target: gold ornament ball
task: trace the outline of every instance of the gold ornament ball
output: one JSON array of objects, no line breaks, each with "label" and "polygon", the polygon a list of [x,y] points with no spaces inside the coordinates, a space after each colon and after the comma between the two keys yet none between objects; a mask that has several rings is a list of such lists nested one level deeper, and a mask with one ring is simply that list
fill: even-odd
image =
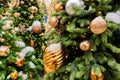
[{"label": "gold ornament ball", "polygon": [[81,42],[79,46],[81,50],[86,51],[90,49],[90,42],[87,40],[85,40]]},{"label": "gold ornament ball", "polygon": [[18,77],[18,73],[19,72],[15,71],[11,73],[10,72],[10,77],[12,80],[16,80]]},{"label": "gold ornament ball", "polygon": [[15,66],[22,67],[23,66],[25,62],[24,58],[17,58],[15,64],[17,65]]},{"label": "gold ornament ball", "polygon": [[5,39],[4,38],[0,38],[0,42],[5,42]]},{"label": "gold ornament ball", "polygon": [[0,46],[0,55],[1,57],[5,57],[9,55],[10,51],[9,46]]},{"label": "gold ornament ball", "polygon": [[58,24],[58,18],[54,16],[55,17],[51,17],[49,21],[49,22],[52,28],[53,26],[53,28],[56,27]]},{"label": "gold ornament ball", "polygon": [[13,14],[15,18],[16,18],[20,17],[20,13],[16,12]]},{"label": "gold ornament ball", "polygon": [[94,19],[93,19],[90,24],[90,28],[91,32],[93,32],[95,34],[99,34],[103,33],[106,29],[106,22],[102,17],[98,17]]},{"label": "gold ornament ball", "polygon": [[57,5],[56,3],[55,10],[58,11],[59,11],[63,9],[63,7],[62,3],[58,3]]},{"label": "gold ornament ball", "polygon": [[36,6],[31,6],[30,8],[29,6],[29,10],[33,13],[37,13],[38,9]]},{"label": "gold ornament ball", "polygon": [[19,2],[23,5],[26,3],[23,1]]},{"label": "gold ornament ball", "polygon": [[32,29],[33,33],[36,33],[37,34],[41,33],[42,29],[40,26],[33,26]]},{"label": "gold ornament ball", "polygon": [[30,0],[30,2],[33,2],[35,0]]},{"label": "gold ornament ball", "polygon": [[41,49],[43,51],[44,51],[46,47],[45,46],[41,46],[40,50]]}]

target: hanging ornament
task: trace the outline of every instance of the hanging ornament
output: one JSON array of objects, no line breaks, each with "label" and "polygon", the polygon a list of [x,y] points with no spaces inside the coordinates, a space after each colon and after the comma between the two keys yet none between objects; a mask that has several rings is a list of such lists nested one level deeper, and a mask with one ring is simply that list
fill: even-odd
[{"label": "hanging ornament", "polygon": [[94,71],[91,71],[91,72],[90,76],[91,80],[97,80],[97,77]]},{"label": "hanging ornament", "polygon": [[11,26],[8,24],[7,24],[3,26],[2,29],[3,30],[7,30],[11,29]]},{"label": "hanging ornament", "polygon": [[33,19],[34,18],[33,14],[27,17],[30,19]]},{"label": "hanging ornament", "polygon": [[104,75],[102,73],[99,77],[98,75],[98,80],[104,80]]},{"label": "hanging ornament", "polygon": [[11,0],[9,1],[8,1],[7,5],[8,5],[10,9],[14,9],[12,8],[19,6],[20,0]]},{"label": "hanging ornament", "polygon": [[34,47],[35,44],[33,40],[31,38],[30,42],[30,46],[33,47]]},{"label": "hanging ornament", "polygon": [[81,50],[86,51],[90,49],[90,42],[87,40],[85,40],[81,42],[79,46]]},{"label": "hanging ornament", "polygon": [[22,67],[23,66],[25,62],[24,58],[17,58],[15,64],[17,65],[15,66]]},{"label": "hanging ornament", "polygon": [[91,21],[90,26],[91,33],[92,32],[95,34],[99,34],[103,33],[106,29],[106,21],[100,16],[98,17],[97,17]]},{"label": "hanging ornament", "polygon": [[42,30],[41,27],[37,26],[33,26],[32,29],[33,33],[39,34],[39,32],[40,34]]},{"label": "hanging ornament", "polygon": [[4,38],[0,38],[0,42],[5,42],[5,39]]},{"label": "hanging ornament", "polygon": [[51,17],[49,21],[51,27],[53,27],[53,28],[57,26],[58,24],[58,18],[54,16],[55,17]]},{"label": "hanging ornament", "polygon": [[117,24],[120,24],[120,11],[116,11],[118,12],[108,12],[105,17],[105,20],[111,22],[113,22]]},{"label": "hanging ornament", "polygon": [[16,12],[13,14],[15,18],[16,18],[20,17],[20,13]]},{"label": "hanging ornament", "polygon": [[15,71],[10,73],[10,77],[12,80],[16,80],[18,77],[18,73],[19,72]]},{"label": "hanging ornament", "polygon": [[58,11],[59,11],[63,9],[63,4],[61,3],[59,3],[55,5],[55,10]]},{"label": "hanging ornament", "polygon": [[66,12],[70,15],[74,15],[75,13],[74,9],[72,8],[74,7],[81,8],[79,9],[84,9],[84,1],[82,0],[68,0],[65,7]]},{"label": "hanging ornament", "polygon": [[29,9],[33,14],[36,13],[37,13],[38,9],[36,6],[33,6],[29,7]]},{"label": "hanging ornament", "polygon": [[34,21],[32,25],[32,29],[33,33],[39,34],[39,32],[40,34],[42,30],[41,26],[41,23],[38,21]]},{"label": "hanging ornament", "polygon": [[14,22],[14,20],[11,20],[10,22],[11,26]]},{"label": "hanging ornament", "polygon": [[30,0],[30,2],[33,2],[35,0]]},{"label": "hanging ornament", "polygon": [[1,57],[5,57],[9,55],[10,51],[9,47],[7,46],[0,46],[0,55]]},{"label": "hanging ornament", "polygon": [[61,43],[56,43],[58,44],[52,44],[48,47],[45,49],[45,52],[43,56],[43,60],[46,73],[54,72],[55,71],[60,68],[63,63],[65,57],[64,54],[63,47]]},{"label": "hanging ornament", "polygon": [[95,75],[97,74],[93,71],[92,70],[90,76],[91,80],[104,80],[104,76],[102,72],[101,75],[97,76],[99,75]]},{"label": "hanging ornament", "polygon": [[45,46],[41,46],[40,50],[41,49],[43,52],[45,50]]},{"label": "hanging ornament", "polygon": [[24,1],[20,1],[21,5],[24,5],[26,3]]}]

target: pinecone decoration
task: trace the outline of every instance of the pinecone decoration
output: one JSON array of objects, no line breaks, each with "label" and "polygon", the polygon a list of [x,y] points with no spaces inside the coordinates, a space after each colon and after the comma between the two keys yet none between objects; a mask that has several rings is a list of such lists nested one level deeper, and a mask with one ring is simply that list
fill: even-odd
[{"label": "pinecone decoration", "polygon": [[54,72],[55,71],[60,68],[63,63],[63,62],[65,58],[63,47],[61,43],[56,43],[58,44],[52,44],[48,47],[47,47],[43,56],[43,60],[46,73]]}]

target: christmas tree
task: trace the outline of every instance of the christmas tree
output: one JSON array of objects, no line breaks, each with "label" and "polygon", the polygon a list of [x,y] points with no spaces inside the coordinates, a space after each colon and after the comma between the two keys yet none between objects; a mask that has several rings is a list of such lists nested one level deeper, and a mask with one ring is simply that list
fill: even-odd
[{"label": "christmas tree", "polygon": [[[44,70],[42,57],[45,46],[45,40],[43,36],[44,31],[43,18],[43,14],[45,14],[41,11],[37,0],[10,0],[6,2],[3,2],[6,3],[6,6],[0,9],[2,11],[0,15],[1,15],[0,24],[0,80],[37,80],[41,80],[40,75],[43,75]],[[2,3],[0,3],[0,4],[4,4]]]},{"label": "christmas tree", "polygon": [[[43,58],[45,69],[47,73],[44,77],[45,80],[119,80],[120,78],[119,73],[120,75],[120,65],[119,56],[120,50],[119,43],[120,37],[119,39],[120,21],[120,1],[118,0],[59,0],[55,7],[56,13],[51,16],[53,16],[49,21],[50,24],[53,28],[51,32],[46,36],[46,38],[52,40],[52,46],[51,45],[47,48],[45,52],[46,52]],[[60,42],[63,45],[62,48],[58,48]],[[51,47],[56,47],[55,50],[52,51]],[[52,64],[47,64],[49,62]],[[50,59],[51,57],[52,55],[52,59]],[[58,68],[58,66],[62,66]],[[51,71],[48,69],[52,69]],[[59,54],[62,53],[63,55]],[[62,57],[65,56],[64,58]]]}]

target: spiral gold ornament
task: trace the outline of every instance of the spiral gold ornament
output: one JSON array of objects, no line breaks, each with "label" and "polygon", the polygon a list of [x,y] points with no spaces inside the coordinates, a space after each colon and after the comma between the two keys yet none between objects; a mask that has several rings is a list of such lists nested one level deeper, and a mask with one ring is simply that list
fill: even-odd
[{"label": "spiral gold ornament", "polygon": [[52,44],[48,47],[47,47],[43,56],[43,60],[46,73],[54,72],[55,71],[60,68],[63,63],[63,62],[65,58],[64,52],[63,48],[62,43],[58,43],[56,44]]}]

